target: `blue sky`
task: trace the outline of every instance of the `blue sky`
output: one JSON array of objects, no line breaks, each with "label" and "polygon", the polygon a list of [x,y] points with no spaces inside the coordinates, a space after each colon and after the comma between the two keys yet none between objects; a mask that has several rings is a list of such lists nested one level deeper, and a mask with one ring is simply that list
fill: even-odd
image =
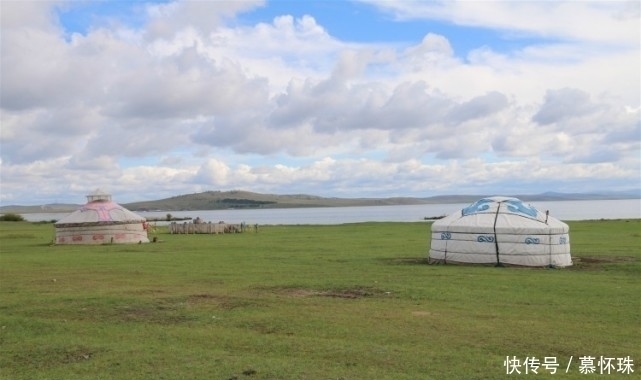
[{"label": "blue sky", "polygon": [[276,17],[283,14],[290,14],[297,18],[307,15],[313,15],[317,22],[325,28],[329,34],[336,38],[348,42],[377,43],[395,43],[407,45],[422,40],[427,33],[435,33],[447,35],[457,55],[464,57],[469,50],[485,45],[491,46],[498,50],[504,50],[510,43],[501,37],[501,33],[483,28],[467,27],[456,26],[451,23],[428,20],[407,20],[399,21],[392,15],[378,9],[372,5],[364,3],[344,1],[277,1],[254,11],[241,15],[239,23],[245,25],[252,25],[258,22],[270,22]]},{"label": "blue sky", "polygon": [[[456,55],[464,60],[469,51],[485,46],[499,52],[509,52],[530,44],[553,42],[553,40],[526,34],[512,34],[508,31],[465,25],[458,25],[450,21],[415,19],[406,19],[400,20],[394,15],[379,9],[371,4],[354,1],[272,1],[249,11],[241,13],[231,23],[240,26],[251,26],[257,23],[271,23],[274,18],[283,15],[291,15],[296,18],[311,14],[327,31],[333,37],[346,42],[369,43],[389,43],[407,45],[420,41],[428,33],[447,35]],[[112,1],[89,1],[59,8],[56,13],[66,33],[75,32],[85,34],[93,27],[106,24],[111,20],[116,20],[138,28],[144,24],[146,16],[140,2]],[[169,1],[158,1],[157,4],[167,4]]]},{"label": "blue sky", "polygon": [[156,199],[198,191],[239,189],[269,193],[306,193],[324,196],[357,197],[426,196],[445,194],[530,194],[548,191],[575,192],[641,189],[640,148],[640,4],[634,1],[610,2],[571,1],[525,2],[503,1],[400,2],[365,0],[361,1],[160,1],[27,1],[2,3],[0,204],[82,203],[85,194],[99,187],[112,193],[118,202]]}]

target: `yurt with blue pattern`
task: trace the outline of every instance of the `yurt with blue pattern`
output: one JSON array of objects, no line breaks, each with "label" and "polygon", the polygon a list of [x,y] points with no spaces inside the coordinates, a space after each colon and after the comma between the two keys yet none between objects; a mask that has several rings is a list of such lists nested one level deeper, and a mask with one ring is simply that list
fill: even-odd
[{"label": "yurt with blue pattern", "polygon": [[499,266],[508,265],[535,267],[566,267],[572,265],[570,250],[569,225],[549,215],[549,212],[542,212],[516,198],[506,197],[490,197],[481,199],[455,213],[434,222],[431,227],[431,245],[429,253],[429,262],[434,263],[482,264]]}]

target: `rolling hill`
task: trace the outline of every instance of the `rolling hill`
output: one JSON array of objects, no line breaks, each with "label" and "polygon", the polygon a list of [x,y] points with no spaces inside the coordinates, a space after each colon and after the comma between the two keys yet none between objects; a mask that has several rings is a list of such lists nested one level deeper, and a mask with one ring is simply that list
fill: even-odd
[{"label": "rolling hill", "polygon": [[160,210],[167,211],[194,210],[235,209],[250,208],[288,208],[311,207],[334,207],[359,206],[413,204],[428,203],[419,198],[326,198],[318,196],[302,194],[291,194],[287,195],[265,194],[236,190],[234,191],[211,191],[194,194],[182,195],[154,201],[138,202],[124,204],[124,206],[134,211]]},{"label": "rolling hill", "polygon": [[[247,191],[235,190],[231,191],[210,191],[176,196],[158,200],[127,203],[122,205],[133,211],[181,211],[204,210],[262,208],[336,207],[429,204],[469,203],[493,194],[477,195],[444,195],[420,198],[416,197],[364,198],[343,198],[325,197],[303,194],[289,194],[285,195],[256,193]],[[549,192],[533,195],[510,195],[526,201],[585,200],[620,199],[635,199],[639,197],[639,192],[633,192],[583,193],[561,193]],[[42,213],[69,212],[77,210],[81,205],[75,204],[52,204],[39,206],[25,206],[13,205],[0,207],[0,213]]]}]

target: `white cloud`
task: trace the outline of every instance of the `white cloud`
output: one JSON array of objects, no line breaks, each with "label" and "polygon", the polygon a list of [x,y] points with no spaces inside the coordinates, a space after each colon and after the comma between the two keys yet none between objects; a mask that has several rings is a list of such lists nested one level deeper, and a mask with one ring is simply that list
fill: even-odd
[{"label": "white cloud", "polygon": [[589,41],[603,43],[613,43],[618,45],[638,46],[640,6],[638,1],[629,0],[625,1],[470,1],[463,0],[443,2],[410,1],[396,2],[381,0],[361,0],[395,14],[399,20],[414,19],[424,19],[441,20],[456,24],[502,30],[506,33],[531,35],[543,37],[567,39],[577,41]]},{"label": "white cloud", "polygon": [[157,4],[151,4],[147,5],[146,10],[149,17],[149,21],[146,27],[147,38],[152,39],[159,38],[163,39],[170,38],[173,34],[186,28],[192,28],[202,35],[205,36],[212,32],[222,25],[225,19],[234,17],[235,14],[239,12],[249,10],[264,4],[261,0],[245,0],[241,1],[180,1]]},{"label": "white cloud", "polygon": [[[550,38],[506,52],[487,46],[475,48],[464,58],[455,56],[448,36],[431,32],[418,41],[401,46],[346,43],[335,38],[310,15],[298,18],[283,14],[270,22],[236,26],[234,15],[266,5],[260,2],[180,2],[148,5],[142,25],[129,25],[116,19],[93,26],[83,33],[68,34],[56,18],[57,4],[49,2],[9,2],[2,5],[2,66],[0,156],[2,187],[0,202],[57,199],[72,191],[89,191],[99,187],[126,194],[118,200],[131,201],[219,188],[355,196],[420,195],[512,189],[528,192],[562,189],[587,190],[586,181],[596,190],[609,179],[629,187],[639,186],[640,122],[639,33],[629,35],[631,27],[639,24],[638,4],[574,2],[543,6],[541,2],[376,3],[380,7],[395,11],[400,19],[409,17],[408,4],[413,8],[412,18],[425,18]],[[571,13],[576,23],[560,22]],[[25,196],[34,187],[40,194]]]},{"label": "white cloud", "polygon": [[533,120],[539,124],[543,125],[560,122],[570,118],[583,116],[595,111],[596,106],[590,103],[590,95],[581,90],[565,88],[557,90],[548,90],[545,97],[545,101],[537,113],[533,116]]}]

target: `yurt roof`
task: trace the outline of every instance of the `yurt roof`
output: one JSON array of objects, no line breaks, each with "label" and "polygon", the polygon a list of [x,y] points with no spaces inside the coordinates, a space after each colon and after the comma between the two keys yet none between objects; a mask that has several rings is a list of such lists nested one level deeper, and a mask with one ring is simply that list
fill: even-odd
[{"label": "yurt roof", "polygon": [[94,224],[98,225],[107,224],[120,224],[142,222],[147,220],[143,217],[128,210],[122,206],[111,200],[111,196],[99,190],[97,190],[91,194],[87,195],[88,202],[79,209],[58,221],[54,226],[61,227],[81,225],[90,225]]},{"label": "yurt roof", "polygon": [[448,216],[433,223],[431,231],[438,231],[442,230],[464,232],[492,232],[501,233],[512,232],[522,234],[546,232],[551,233],[564,233],[570,229],[566,224],[551,216],[546,212],[542,212],[517,198],[496,196],[481,199],[462,209]]}]

